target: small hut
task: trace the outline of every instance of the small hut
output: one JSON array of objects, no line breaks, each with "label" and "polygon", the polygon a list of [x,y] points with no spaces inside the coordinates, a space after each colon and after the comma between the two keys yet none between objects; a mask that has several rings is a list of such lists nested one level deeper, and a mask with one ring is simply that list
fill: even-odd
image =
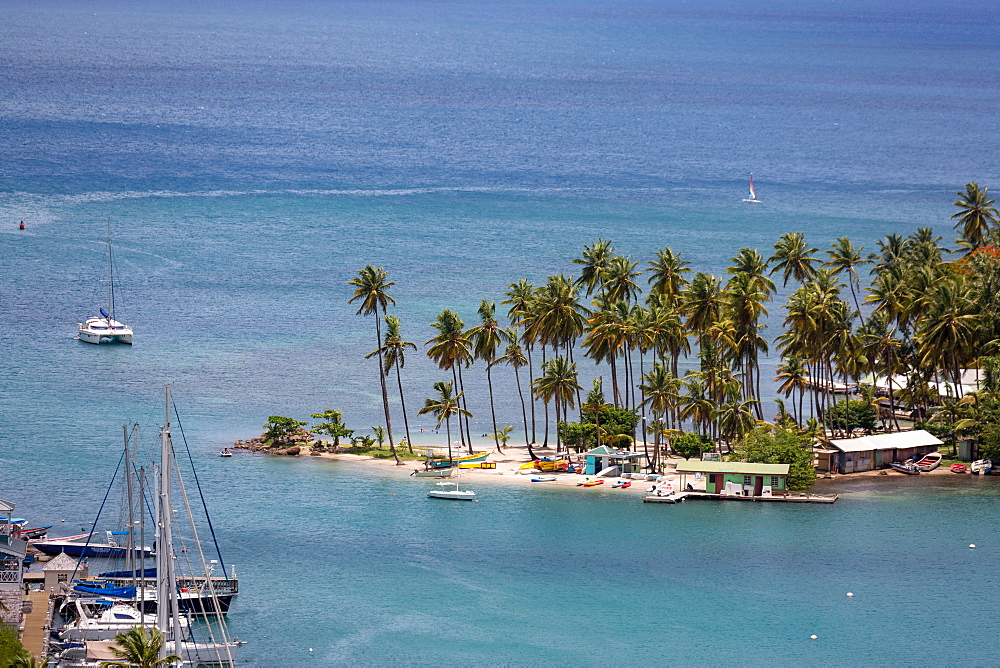
[{"label": "small hut", "polygon": [[618,467],[618,473],[625,473],[640,472],[642,467],[638,460],[645,456],[641,453],[636,453],[624,451],[619,451],[606,445],[601,445],[585,454],[585,475],[595,475],[610,467]]},{"label": "small hut", "polygon": [[70,584],[72,578],[81,579],[88,577],[88,567],[85,561],[79,564],[76,559],[64,553],[61,553],[45,564],[42,569],[44,576],[44,587],[46,591],[59,593],[62,584]]},{"label": "small hut", "polygon": [[924,430],[914,430],[894,433],[873,435],[849,439],[831,439],[830,444],[838,450],[834,470],[840,473],[851,473],[886,468],[892,463],[921,458],[925,455],[936,451],[943,442]]},{"label": "small hut", "polygon": [[765,496],[787,493],[788,464],[772,464],[732,462],[698,461],[687,460],[677,463],[676,470],[680,477],[680,490],[686,489],[686,474],[700,474],[707,475],[705,491],[710,494],[722,494],[752,496]]}]

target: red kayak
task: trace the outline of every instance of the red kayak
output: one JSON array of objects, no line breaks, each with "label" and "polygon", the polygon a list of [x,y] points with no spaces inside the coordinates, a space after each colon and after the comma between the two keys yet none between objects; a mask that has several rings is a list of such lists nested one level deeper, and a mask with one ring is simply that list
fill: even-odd
[{"label": "red kayak", "polygon": [[953,473],[962,474],[968,472],[968,468],[965,464],[955,463],[950,466],[950,471]]}]

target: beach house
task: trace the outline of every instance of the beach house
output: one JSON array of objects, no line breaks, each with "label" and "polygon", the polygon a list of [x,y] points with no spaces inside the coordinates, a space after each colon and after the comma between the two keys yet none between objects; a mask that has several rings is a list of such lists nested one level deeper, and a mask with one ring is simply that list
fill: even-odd
[{"label": "beach house", "polygon": [[772,464],[686,460],[678,463],[676,469],[680,483],[679,490],[685,490],[689,481],[689,476],[705,479],[705,490],[708,494],[755,496],[783,495],[787,493],[788,464]]},{"label": "beach house", "polygon": [[12,516],[15,504],[0,500],[0,515],[6,519],[0,530],[0,604],[0,623],[11,626],[20,627],[22,620],[23,569],[23,561],[26,554],[27,542],[15,536],[15,523],[24,523],[24,519],[14,521]]},{"label": "beach house", "polygon": [[590,475],[596,475],[607,469],[616,467],[618,471],[614,474],[641,472],[641,460],[645,455],[641,453],[620,451],[605,445],[601,445],[585,454],[585,474]]},{"label": "beach house", "polygon": [[829,458],[829,472],[844,474],[887,468],[892,462],[902,462],[908,459],[918,459],[929,453],[936,451],[943,442],[924,430],[913,430],[894,433],[872,435],[848,439],[832,439],[829,444],[839,452]]}]

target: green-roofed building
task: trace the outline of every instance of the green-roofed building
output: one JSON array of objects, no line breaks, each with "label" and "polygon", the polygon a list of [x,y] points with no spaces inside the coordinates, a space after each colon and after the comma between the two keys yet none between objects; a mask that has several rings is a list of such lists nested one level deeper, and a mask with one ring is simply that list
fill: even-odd
[{"label": "green-roofed building", "polygon": [[680,477],[680,489],[686,489],[687,475],[694,475],[697,479],[706,475],[705,492],[712,494],[755,496],[783,495],[787,493],[788,464],[772,464],[689,460],[677,463],[676,470]]}]

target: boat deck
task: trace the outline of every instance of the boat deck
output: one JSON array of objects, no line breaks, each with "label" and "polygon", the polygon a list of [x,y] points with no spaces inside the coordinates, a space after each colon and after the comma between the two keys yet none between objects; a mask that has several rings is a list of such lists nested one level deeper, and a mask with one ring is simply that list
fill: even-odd
[{"label": "boat deck", "polygon": [[838,494],[828,495],[806,494],[795,494],[764,496],[752,496],[724,495],[695,491],[680,491],[668,495],[660,496],[643,496],[643,503],[679,503],[689,499],[698,500],[711,500],[757,502],[811,503],[824,503],[829,504],[833,503],[839,498]]}]

